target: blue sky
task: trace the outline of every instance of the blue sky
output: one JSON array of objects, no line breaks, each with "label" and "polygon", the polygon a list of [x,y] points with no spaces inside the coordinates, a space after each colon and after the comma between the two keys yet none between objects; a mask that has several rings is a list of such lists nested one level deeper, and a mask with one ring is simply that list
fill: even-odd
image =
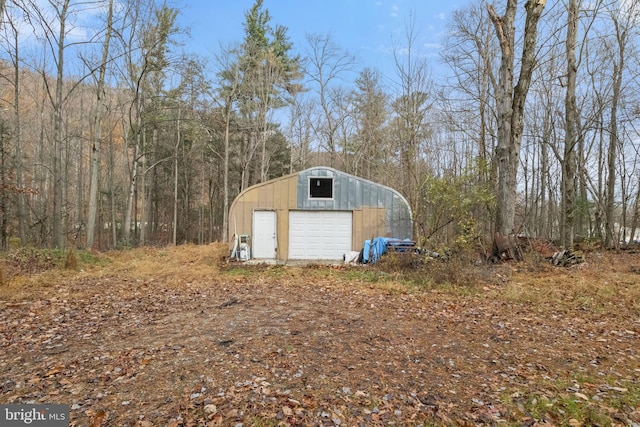
[{"label": "blue sky", "polygon": [[[334,42],[342,48],[348,49],[358,60],[360,68],[375,67],[386,74],[393,70],[392,47],[404,44],[404,29],[411,16],[415,16],[415,22],[418,29],[418,41],[416,45],[416,54],[428,57],[436,69],[439,49],[446,30],[446,23],[454,9],[463,7],[470,0],[264,0],[264,7],[269,10],[273,23],[286,26],[295,50],[301,54],[306,47],[305,34],[309,33],[326,35],[330,33]],[[219,43],[242,41],[244,14],[254,4],[254,0],[189,0],[181,10],[180,23],[191,30],[191,39],[185,49],[205,55],[218,51]]]}]

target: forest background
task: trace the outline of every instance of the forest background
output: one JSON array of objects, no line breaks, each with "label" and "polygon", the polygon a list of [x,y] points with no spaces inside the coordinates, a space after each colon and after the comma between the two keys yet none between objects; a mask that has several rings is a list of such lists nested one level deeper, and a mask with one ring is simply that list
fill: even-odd
[{"label": "forest background", "polygon": [[[639,127],[640,123],[639,2],[635,0],[558,1],[546,6],[544,0],[471,2],[451,14],[440,58],[426,56],[416,38],[421,30],[414,16],[407,15],[403,35],[393,49],[394,74],[383,74],[374,67],[364,67],[329,34],[307,34],[305,46],[293,46],[285,25],[269,14],[268,3],[258,0],[245,13],[242,39],[221,45],[210,55],[185,53],[187,30],[178,26],[179,9],[154,0],[1,0],[0,69],[0,250],[20,246],[100,248],[227,241],[228,205],[247,186],[317,165],[326,165],[397,189],[408,199],[413,213],[415,238],[420,245],[489,244],[495,232],[555,240],[570,249],[577,237],[591,239],[611,248],[634,241],[640,224]],[[94,15],[90,37],[78,37],[80,15]],[[433,79],[434,62],[446,69],[444,79]],[[36,37],[37,45],[24,43],[25,28]]]}]

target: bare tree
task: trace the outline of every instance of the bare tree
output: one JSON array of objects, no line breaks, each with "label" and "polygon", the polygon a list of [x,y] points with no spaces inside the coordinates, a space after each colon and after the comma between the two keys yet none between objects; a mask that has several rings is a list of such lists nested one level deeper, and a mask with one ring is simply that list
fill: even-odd
[{"label": "bare tree", "polygon": [[[62,168],[63,144],[64,133],[63,126],[63,99],[64,67],[65,39],[67,34],[66,27],[69,9],[70,0],[63,0],[60,7],[55,9],[59,23],[59,31],[57,37],[56,75],[55,96],[49,92],[54,111],[54,140],[53,171],[54,187],[53,210],[53,240],[56,247],[60,248],[65,246],[65,241],[62,206],[63,202],[63,185],[64,185]],[[48,81],[44,75],[43,75],[44,82]]]},{"label": "bare tree", "polygon": [[338,139],[338,130],[341,121],[345,119],[339,112],[336,97],[340,95],[338,82],[354,69],[356,62],[355,57],[347,51],[339,47],[333,40],[330,35],[314,35],[308,34],[306,38],[308,46],[306,74],[310,84],[311,90],[316,94],[320,110],[318,119],[315,121],[314,132],[317,139],[330,154],[330,166],[337,167],[337,160],[341,149]]},{"label": "bare tree", "polygon": [[[67,134],[66,126],[72,116],[64,114],[73,93],[92,72],[84,73],[71,82],[66,73],[66,52],[71,49],[78,51],[81,46],[88,45],[91,41],[68,38],[75,26],[74,20],[82,13],[96,7],[97,1],[75,2],[68,0],[49,0],[45,4],[32,0],[26,0],[22,5],[28,21],[43,44],[43,62],[38,70],[52,111],[53,132],[51,137],[53,141],[52,165],[51,172],[53,183],[52,229],[54,247],[62,247],[66,246],[68,215],[70,211],[67,198],[69,183],[67,179],[69,153],[68,146],[71,135]],[[53,73],[45,68],[47,58],[52,59],[55,69]],[[77,233],[82,229],[82,224],[75,224]],[[53,80],[51,74],[56,75]]]},{"label": "bare tree", "polygon": [[[40,71],[53,109],[53,140],[54,144],[53,153],[53,214],[52,219],[53,241],[54,246],[61,248],[65,246],[64,222],[63,213],[63,187],[65,183],[63,173],[63,154],[64,134],[63,123],[64,119],[63,112],[63,105],[64,99],[63,94],[65,63],[64,57],[66,45],[66,37],[68,33],[67,25],[70,13],[70,0],[63,0],[59,3],[55,2],[50,3],[55,15],[54,22],[50,22],[44,11],[42,10],[31,0],[31,10],[37,15],[38,21],[42,28],[48,46],[54,54],[54,59],[56,67],[56,78],[53,90],[49,85],[49,81],[44,70]],[[58,24],[57,33],[54,25]]]},{"label": "bare tree", "polygon": [[558,134],[557,129],[561,127],[560,118],[555,112],[562,110],[562,101],[556,84],[559,75],[565,72],[563,65],[555,58],[563,58],[562,53],[558,47],[561,43],[554,43],[548,52],[550,59],[542,62],[534,71],[533,78],[535,85],[532,91],[530,104],[536,107],[529,110],[525,115],[526,125],[532,137],[528,149],[535,157],[531,162],[531,169],[522,171],[526,181],[530,178],[533,184],[526,195],[527,199],[524,221],[527,233],[532,233],[535,237],[548,238],[552,237],[558,221],[554,220],[557,212],[552,206],[555,200],[556,186],[553,177],[555,166],[554,159],[561,161],[562,155],[558,146]]},{"label": "bare tree", "polygon": [[[420,200],[420,195],[424,172],[421,168],[422,147],[430,131],[427,121],[427,115],[432,106],[432,83],[428,66],[426,60],[418,56],[416,50],[416,44],[418,35],[415,19],[411,18],[405,29],[404,38],[404,47],[397,46],[394,50],[394,63],[398,81],[398,90],[399,94],[392,104],[395,117],[394,131],[399,145],[399,164],[401,169],[402,183],[402,190],[407,198],[418,226],[413,230],[417,234],[424,228],[420,226],[422,207]],[[421,236],[416,234],[415,239],[420,240]]]},{"label": "bare tree", "polygon": [[[456,107],[448,103],[440,109],[450,124],[456,126],[455,130],[476,141],[478,146],[478,155],[487,166],[491,163],[494,147],[492,136],[495,132],[494,112],[491,103],[492,96],[497,90],[497,81],[495,73],[495,52],[497,48],[492,23],[485,8],[481,4],[472,2],[467,8],[454,11],[450,28],[451,36],[447,37],[442,54],[443,59],[449,66],[454,90],[463,97]],[[462,115],[477,115],[471,128],[468,121],[457,119]],[[440,96],[448,101],[447,96]],[[489,180],[488,175],[483,178]]]},{"label": "bare tree", "polygon": [[[474,169],[478,174],[475,178],[480,186],[494,186],[496,173],[495,158],[496,113],[493,101],[494,95],[498,90],[496,52],[498,48],[493,25],[485,5],[479,2],[472,2],[466,7],[453,12],[447,37],[441,54],[443,59],[449,66],[450,71],[447,76],[447,84],[439,89],[437,110],[448,133],[457,141],[466,140],[474,143],[470,153],[466,157],[460,156],[467,164],[475,163]],[[490,235],[493,212],[493,203],[488,203],[476,212],[476,219],[484,235]]]},{"label": "bare tree", "polygon": [[309,166],[311,151],[312,129],[313,127],[312,112],[314,104],[310,97],[299,96],[295,95],[290,106],[288,126],[288,136],[291,149],[291,153],[289,169],[290,173],[303,169]]},{"label": "bare tree", "polygon": [[576,149],[578,137],[577,128],[578,115],[576,101],[576,86],[577,66],[576,53],[578,18],[578,0],[569,0],[568,8],[566,46],[567,70],[567,82],[565,104],[565,133],[564,156],[562,164],[562,207],[563,221],[561,221],[561,246],[568,250],[573,250],[575,209],[577,164],[576,159]]},{"label": "bare tree", "polygon": [[610,17],[614,30],[614,43],[605,42],[605,46],[611,53],[610,59],[613,65],[612,80],[612,94],[610,108],[609,137],[607,159],[607,177],[605,211],[605,235],[604,246],[609,247],[618,247],[619,241],[615,235],[614,225],[615,221],[615,209],[616,187],[618,176],[616,169],[619,148],[622,140],[619,127],[619,108],[621,103],[622,89],[627,58],[627,52],[631,39],[631,33],[633,29],[639,23],[640,7],[637,2],[621,2],[610,9]]},{"label": "bare tree", "polygon": [[87,226],[87,239],[86,244],[87,248],[92,248],[94,244],[94,238],[96,221],[96,217],[98,209],[98,194],[101,159],[102,127],[102,118],[105,89],[105,79],[110,46],[113,18],[113,0],[109,0],[108,7],[105,37],[103,44],[103,48],[101,61],[99,65],[99,74],[97,79],[96,96],[96,108],[94,113],[93,122],[94,137],[91,149],[91,160],[90,179]]},{"label": "bare tree", "polygon": [[20,66],[21,56],[19,31],[17,25],[17,14],[24,11],[17,7],[14,9],[15,14],[7,13],[5,8],[6,4],[3,0],[0,12],[0,22],[6,16],[6,24],[2,29],[6,34],[7,52],[10,57],[13,70],[11,84],[13,88],[13,99],[12,104],[13,112],[12,137],[14,146],[15,166],[15,176],[16,214],[18,221],[18,230],[20,241],[23,246],[27,244],[27,225],[25,199],[25,195],[29,193],[24,187],[23,176],[24,176],[23,155],[23,143],[21,123],[21,74]]},{"label": "bare tree", "polygon": [[[518,82],[514,85],[515,37],[515,28],[517,0],[508,0],[504,16],[498,16],[493,5],[488,4],[487,9],[494,24],[501,49],[501,60],[498,90],[496,94],[498,121],[497,148],[496,150],[498,173],[497,200],[495,226],[495,232],[506,237],[515,233],[515,213],[517,189],[517,174],[523,127],[523,115],[526,97],[528,92],[535,63],[535,48],[537,41],[537,25],[547,0],[525,0],[526,17],[523,48]],[[501,252],[502,243],[495,241],[494,252]],[[513,253],[511,245],[506,248]]]}]

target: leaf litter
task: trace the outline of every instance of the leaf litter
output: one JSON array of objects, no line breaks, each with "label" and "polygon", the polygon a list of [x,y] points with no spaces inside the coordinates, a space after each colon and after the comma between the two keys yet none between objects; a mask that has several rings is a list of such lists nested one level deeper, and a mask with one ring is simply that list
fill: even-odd
[{"label": "leaf litter", "polygon": [[[206,426],[295,425],[300,426],[473,425],[638,425],[640,323],[638,303],[625,298],[637,294],[638,284],[634,275],[617,276],[619,268],[594,266],[578,271],[494,272],[509,283],[477,283],[477,292],[449,292],[384,286],[346,278],[317,267],[242,267],[233,274],[202,253],[211,247],[188,247],[184,255],[168,249],[115,260],[109,265],[56,279],[55,271],[35,291],[23,295],[6,285],[0,294],[1,317],[0,400],[4,403],[68,403],[73,426]],[[606,293],[604,300],[591,299],[571,283],[593,284],[599,281],[612,283],[590,294]],[[632,254],[618,263],[639,263]],[[154,268],[139,267],[149,261]]]}]

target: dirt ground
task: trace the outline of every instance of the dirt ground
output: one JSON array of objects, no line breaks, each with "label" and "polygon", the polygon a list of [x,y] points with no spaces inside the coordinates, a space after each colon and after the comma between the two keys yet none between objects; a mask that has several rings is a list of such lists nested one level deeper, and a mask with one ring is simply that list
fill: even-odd
[{"label": "dirt ground", "polygon": [[96,265],[80,265],[78,272],[58,268],[7,277],[0,287],[0,403],[68,403],[73,426],[273,426],[492,425],[535,426],[640,425],[640,254],[586,255],[587,263],[575,268],[506,266],[484,267],[484,279],[464,287],[419,287],[402,284],[401,275],[390,281],[361,268],[226,265],[211,247],[191,246],[104,254]]}]

